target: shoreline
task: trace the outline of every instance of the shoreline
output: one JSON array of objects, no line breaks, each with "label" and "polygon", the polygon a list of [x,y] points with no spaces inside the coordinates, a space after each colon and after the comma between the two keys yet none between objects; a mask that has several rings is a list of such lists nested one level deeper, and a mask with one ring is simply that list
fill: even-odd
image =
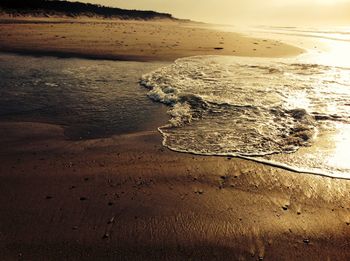
[{"label": "shoreline", "polygon": [[65,52],[45,50],[33,50],[21,49],[11,48],[7,49],[3,47],[0,51],[0,53],[20,55],[26,56],[41,57],[51,57],[68,59],[71,58],[76,58],[94,60],[118,61],[124,61],[147,62],[162,62],[162,60],[154,60],[150,57],[146,57],[131,55],[121,55],[101,54],[73,52],[69,52],[65,51]]}]

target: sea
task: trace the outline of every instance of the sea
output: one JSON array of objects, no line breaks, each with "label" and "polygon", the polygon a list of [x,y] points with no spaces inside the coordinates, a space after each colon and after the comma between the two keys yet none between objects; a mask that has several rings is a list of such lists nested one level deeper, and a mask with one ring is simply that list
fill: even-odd
[{"label": "sea", "polygon": [[158,128],[163,136],[163,145],[175,151],[197,154],[239,157],[264,163],[293,171],[340,178],[350,179],[350,27],[324,28],[320,29],[310,28],[260,26],[251,28],[226,27],[216,29],[240,32],[247,36],[268,38],[297,45],[305,49],[305,53],[297,57],[279,58],[260,58],[209,56],[200,56],[178,59],[172,64],[158,69],[142,76],[141,84],[150,90],[148,95],[151,100],[168,105],[171,118],[167,124]]},{"label": "sea", "polygon": [[[172,63],[150,63],[19,56],[8,54],[0,54],[0,120],[44,121],[65,126],[65,135],[72,139],[90,139],[138,131],[158,129],[163,138],[163,145],[171,150],[185,153],[242,158],[298,172],[346,179],[350,177],[350,27],[322,28],[277,27],[260,26],[241,29],[242,33],[248,36],[268,38],[297,45],[305,49],[305,53],[297,57],[273,58],[253,58],[230,56],[200,56],[181,58]],[[221,27],[220,30],[240,31],[237,27]]]},{"label": "sea", "polygon": [[147,96],[147,90],[139,85],[139,80],[142,75],[167,64],[161,63],[122,62],[117,61],[95,60],[71,58],[39,57],[9,54],[1,53],[0,58],[0,121],[31,121],[58,124],[64,127],[66,137],[73,140],[93,139],[134,132],[154,130],[161,124],[167,122],[168,118],[164,105],[151,102]]}]

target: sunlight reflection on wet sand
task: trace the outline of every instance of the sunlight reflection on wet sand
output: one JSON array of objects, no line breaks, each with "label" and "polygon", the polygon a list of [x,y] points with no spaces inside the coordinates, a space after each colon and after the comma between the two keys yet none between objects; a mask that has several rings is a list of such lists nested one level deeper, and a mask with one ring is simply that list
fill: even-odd
[{"label": "sunlight reflection on wet sand", "polygon": [[[329,74],[325,73],[319,75],[320,86],[325,82],[330,83],[331,89],[325,90],[320,90],[319,97],[325,97],[325,99],[335,93],[341,96],[343,105],[339,107],[336,102],[324,102],[321,108],[316,108],[318,112],[327,112],[334,115],[340,115],[345,116],[347,122],[323,122],[316,137],[311,147],[304,147],[299,149],[296,153],[290,154],[280,154],[269,156],[269,159],[276,162],[288,162],[292,165],[297,167],[301,170],[315,172],[329,176],[350,179],[350,67],[350,32],[349,28],[340,27],[330,28],[318,28],[318,29],[286,27],[287,28],[261,26],[257,27],[243,28],[224,26],[219,30],[239,32],[250,37],[258,37],[266,39],[271,39],[291,44],[305,49],[305,52],[297,57],[275,58],[276,61],[305,64],[314,64],[330,66]],[[307,97],[302,95],[296,96],[291,95],[287,101],[292,106],[308,109],[315,109],[310,107],[310,102]],[[338,74],[333,73],[338,69]]]},{"label": "sunlight reflection on wet sand", "polygon": [[[301,42],[305,43],[306,53],[303,54],[296,58],[298,62],[327,65],[333,67],[332,71],[337,67],[349,68],[349,70],[344,70],[333,79],[328,79],[326,74],[321,76],[320,81],[334,81],[333,88],[329,93],[335,93],[341,91],[344,98],[344,105],[340,109],[333,103],[325,103],[326,107],[325,110],[334,114],[346,115],[349,117],[350,113],[350,34],[346,35],[330,35],[336,37],[340,40],[322,38],[322,34],[318,34],[316,38],[309,35],[301,36],[276,34],[271,36],[278,39],[292,44],[296,44]],[[345,123],[337,123],[331,122],[327,128],[321,128],[319,134],[315,139],[314,144],[310,147],[301,149],[292,157],[300,158],[301,160],[313,162],[315,168],[321,168],[333,176],[338,177],[346,178],[350,179],[350,162],[349,158],[350,148],[350,127],[349,122]],[[303,103],[307,108],[307,102],[303,97],[299,97],[296,103]],[[281,158],[280,154],[272,158]],[[327,170],[326,165],[332,168]]]}]

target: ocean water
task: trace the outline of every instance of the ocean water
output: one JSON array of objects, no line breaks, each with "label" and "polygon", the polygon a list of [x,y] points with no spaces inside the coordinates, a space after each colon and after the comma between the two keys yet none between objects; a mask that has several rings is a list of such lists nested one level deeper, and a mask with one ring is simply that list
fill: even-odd
[{"label": "ocean water", "polygon": [[0,54],[0,121],[28,121],[47,122],[64,126],[66,137],[73,139],[91,139],[124,133],[160,129],[164,146],[175,151],[204,155],[235,156],[300,172],[317,174],[340,178],[350,178],[350,52],[349,31],[343,28],[321,29],[259,27],[243,31],[250,36],[263,37],[291,43],[306,48],[306,53],[298,57],[273,59],[215,56],[198,56],[179,59],[172,63],[151,63],[64,59],[45,57],[35,57]]},{"label": "ocean water", "polygon": [[259,26],[260,29],[265,31],[265,32],[281,34],[297,36],[310,37],[340,41],[350,42],[350,27],[346,26],[340,26],[334,27],[334,26],[318,28],[316,27],[291,27],[269,26]]},{"label": "ocean water", "polygon": [[350,27],[342,26],[333,26],[316,28],[314,27],[288,27],[266,26],[259,26],[245,30],[246,34],[251,36],[264,37],[268,36],[268,38],[290,43],[308,50],[305,54],[301,55],[298,59],[305,63],[311,63],[343,67],[350,67]]},{"label": "ocean water", "polygon": [[156,129],[158,125],[166,122],[168,118],[164,110],[163,105],[150,102],[146,95],[147,91],[138,84],[140,76],[145,73],[165,65],[164,63],[150,63],[109,61],[78,59],[66,59],[50,57],[37,57],[13,55],[2,53],[0,57],[0,121],[25,121],[44,122],[62,125],[65,129],[65,135],[71,139],[87,139],[111,136],[111,135]]},{"label": "ocean water", "polygon": [[350,178],[350,165],[348,155],[350,148],[350,64],[343,63],[343,57],[334,56],[333,59],[324,59],[330,52],[309,50],[304,55],[294,58],[278,58],[274,59],[214,56],[199,56],[179,59],[172,64],[143,75],[140,84],[149,89],[148,97],[154,101],[166,104],[171,118],[167,124],[158,128],[163,136],[163,144],[172,150],[204,155],[221,155],[242,157],[296,171],[345,178]]}]

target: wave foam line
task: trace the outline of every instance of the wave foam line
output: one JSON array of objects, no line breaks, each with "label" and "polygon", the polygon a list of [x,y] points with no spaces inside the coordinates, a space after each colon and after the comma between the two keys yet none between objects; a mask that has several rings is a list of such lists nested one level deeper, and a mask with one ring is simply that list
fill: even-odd
[{"label": "wave foam line", "polygon": [[202,152],[202,153],[190,150],[183,150],[171,147],[166,144],[167,139],[167,135],[160,129],[168,126],[167,125],[160,127],[157,129],[161,133],[163,137],[162,145],[172,151],[196,155],[207,156],[233,157],[247,160],[267,165],[273,167],[275,167],[289,171],[297,173],[307,174],[325,177],[335,179],[350,180],[350,173],[337,173],[321,171],[316,171],[312,169],[293,167],[287,164],[277,162],[260,158],[245,156],[233,153],[206,153]]}]

